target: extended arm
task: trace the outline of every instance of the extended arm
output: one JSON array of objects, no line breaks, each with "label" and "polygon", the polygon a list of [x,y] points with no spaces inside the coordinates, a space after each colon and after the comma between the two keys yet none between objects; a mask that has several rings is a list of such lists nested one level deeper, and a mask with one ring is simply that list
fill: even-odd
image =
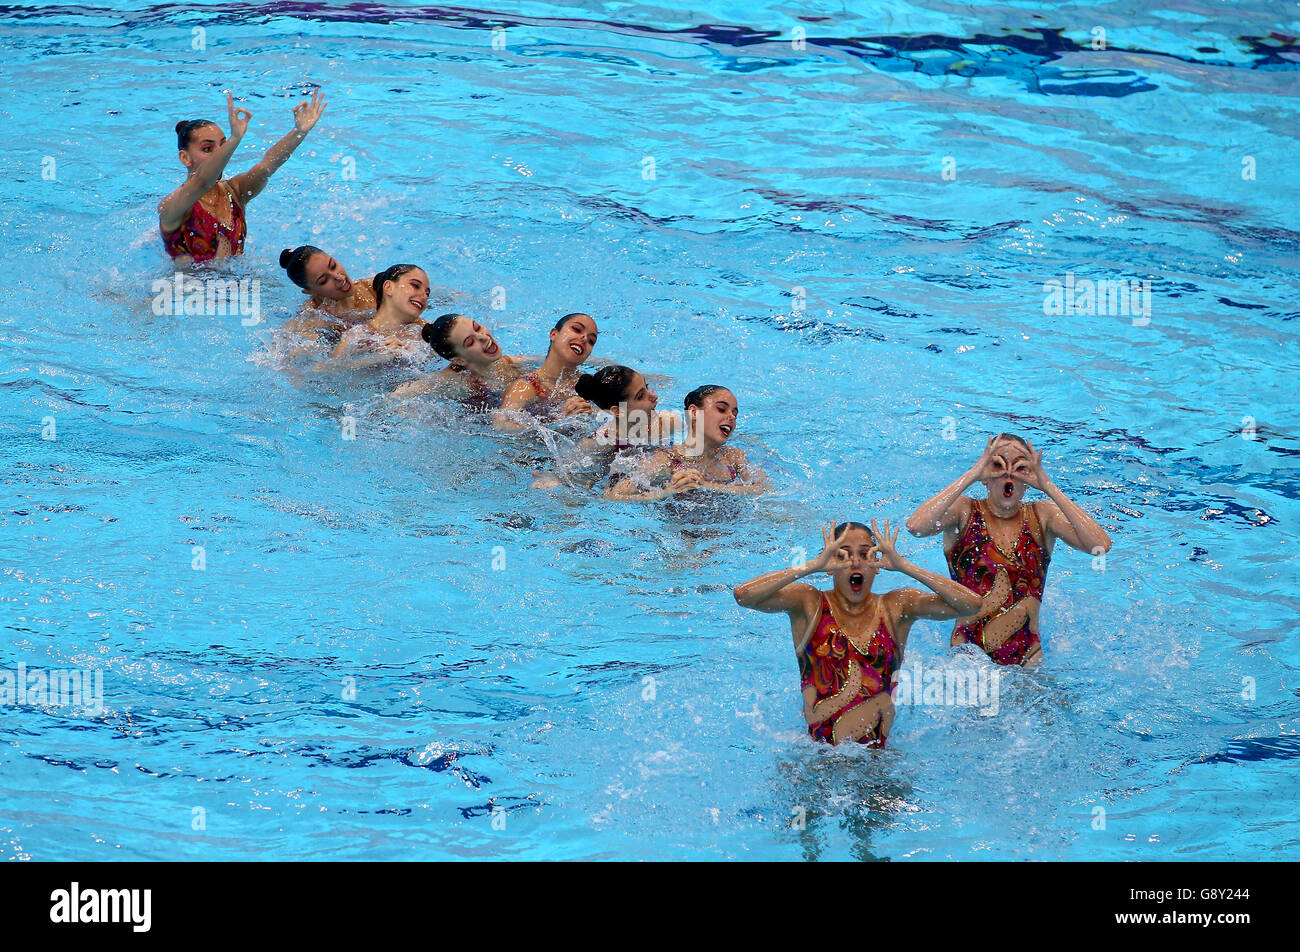
[{"label": "extended arm", "polygon": [[233,103],[233,94],[228,92],[228,120],[231,128],[230,137],[212,152],[209,158],[179,187],[160,202],[158,208],[160,227],[164,233],[174,232],[186,219],[195,202],[220,180],[227,165],[240,143],[251,118],[251,112],[242,108],[236,109]]},{"label": "extended arm", "polygon": [[270,176],[284,164],[315,125],[327,103],[321,99],[321,91],[318,87],[313,93],[310,101],[305,100],[293,109],[295,128],[270,148],[261,161],[248,171],[232,178],[231,183],[239,200],[245,203],[263,190]]}]

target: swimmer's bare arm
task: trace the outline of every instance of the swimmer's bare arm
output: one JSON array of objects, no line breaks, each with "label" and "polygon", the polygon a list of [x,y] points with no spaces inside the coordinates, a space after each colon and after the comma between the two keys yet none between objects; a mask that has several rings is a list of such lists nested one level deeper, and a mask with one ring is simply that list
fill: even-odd
[{"label": "swimmer's bare arm", "polygon": [[792,637],[797,650],[801,651],[807,636],[808,623],[820,602],[820,592],[808,583],[797,583],[800,578],[822,572],[834,572],[846,566],[842,543],[844,532],[836,537],[833,523],[823,529],[824,549],[815,559],[784,569],[767,573],[736,586],[732,592],[738,605],[767,613],[786,612],[790,617]]},{"label": "swimmer's bare arm", "polygon": [[956,480],[921,505],[906,522],[907,529],[915,537],[926,537],[942,532],[955,532],[964,524],[969,515],[972,500],[964,495],[966,489],[983,479],[997,474],[999,467],[1005,472],[1005,460],[993,452],[996,440],[991,436],[981,456],[971,468]]},{"label": "swimmer's bare arm", "polygon": [[756,467],[751,467],[744,453],[738,449],[729,457],[737,472],[737,479],[729,484],[706,484],[705,488],[736,494],[762,494],[770,491],[771,487],[764,472]]},{"label": "swimmer's bare arm", "polygon": [[928,596],[914,589],[900,590],[935,600],[916,605],[917,612],[907,611],[914,617],[937,618],[961,617],[977,612],[983,603],[981,597],[966,587],[949,578],[919,567],[901,555],[895,547],[900,530],[891,528],[889,520],[885,520],[883,532],[872,519],[871,528],[877,544],[869,551],[868,558],[875,558],[881,568],[906,575],[929,588],[935,595]]},{"label": "swimmer's bare arm", "polygon": [[247,109],[235,108],[232,94],[228,92],[228,120],[230,127],[230,137],[220,146],[216,148],[210,156],[186,182],[161,201],[158,207],[160,226],[164,232],[173,232],[186,220],[194,203],[220,180],[226,166],[238,147],[247,129],[251,114]]},{"label": "swimmer's bare arm", "polygon": [[503,394],[501,408],[493,413],[492,424],[494,428],[508,432],[514,432],[527,428],[528,422],[520,417],[526,408],[538,398],[530,382],[521,378],[509,384]]},{"label": "swimmer's bare arm", "polygon": [[309,100],[305,100],[293,108],[294,129],[270,148],[261,161],[248,171],[232,177],[231,182],[240,201],[245,203],[263,190],[270,176],[284,164],[313,128],[327,104],[321,97],[321,89],[317,86]]},{"label": "swimmer's bare arm", "polygon": [[446,369],[419,379],[403,383],[394,389],[391,396],[396,399],[404,399],[428,393],[436,390],[443,391],[454,388],[457,382],[445,376],[449,372]]},{"label": "swimmer's bare arm", "polygon": [[624,478],[605,491],[604,498],[621,501],[650,501],[664,498],[670,495],[700,488],[703,484],[703,475],[696,469],[681,469],[674,472],[671,466],[672,458],[668,453],[660,451],[654,454],[646,464],[646,472],[651,483],[664,482],[664,487],[644,490],[631,478]]},{"label": "swimmer's bare arm", "polygon": [[1050,502],[1041,501],[1034,504],[1040,522],[1047,533],[1060,538],[1075,549],[1092,554],[1108,552],[1112,545],[1108,535],[1090,515],[1066,496],[1045,473],[1042,467],[1042,453],[1033,449],[1032,444],[1027,444],[1031,455],[1029,460],[1022,460],[1013,474],[1030,486],[1048,495]]}]

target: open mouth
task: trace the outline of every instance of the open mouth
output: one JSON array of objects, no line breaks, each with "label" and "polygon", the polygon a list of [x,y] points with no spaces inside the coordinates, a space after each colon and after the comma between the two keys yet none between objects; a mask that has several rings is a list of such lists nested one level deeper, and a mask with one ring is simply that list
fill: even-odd
[{"label": "open mouth", "polygon": [[572,352],[574,352],[576,356],[583,357],[584,355],[584,349],[578,344],[574,343],[569,345]]},{"label": "open mouth", "polygon": [[862,573],[852,573],[849,577],[849,584],[852,591],[857,594],[862,592],[864,581],[864,577]]},{"label": "open mouth", "polygon": [[1004,482],[1003,493],[1004,498],[1011,498],[1014,492],[1015,486],[1014,482],[1008,480]]},{"label": "open mouth", "polygon": [[352,289],[352,283],[348,280],[345,279],[341,286],[340,285],[340,290],[345,294],[349,293]]},{"label": "open mouth", "polygon": [[719,428],[725,438],[729,438],[733,430],[732,425],[728,424],[721,424]]},{"label": "open mouth", "polygon": [[499,346],[494,340],[489,347],[484,349],[484,353],[490,356],[499,353]]}]

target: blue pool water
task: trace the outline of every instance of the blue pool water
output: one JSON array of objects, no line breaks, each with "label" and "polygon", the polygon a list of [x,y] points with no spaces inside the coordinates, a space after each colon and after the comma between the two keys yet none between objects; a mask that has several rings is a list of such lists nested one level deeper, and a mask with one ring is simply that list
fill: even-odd
[{"label": "blue pool water", "polygon": [[[527,3],[488,9],[371,4],[11,5],[0,9],[0,113],[12,135],[0,161],[1,611],[5,668],[103,669],[103,713],[39,704],[0,706],[0,843],[7,858],[1114,859],[1296,858],[1294,771],[1299,752],[1296,540],[1300,421],[1295,393],[1300,191],[1295,174],[1300,23],[1278,3],[877,5],[712,2],[688,5]],[[795,663],[784,619],[739,610],[730,586],[813,549],[828,518],[903,518],[973,461],[989,432],[1020,431],[1044,449],[1047,470],[1115,539],[1105,566],[1058,546],[1043,607],[1046,664],[1003,676],[998,714],[940,705],[901,708],[886,752],[816,748],[802,731]],[[778,493],[710,509],[616,506],[578,492],[531,493],[532,472],[571,436],[508,438],[437,402],[394,407],[374,374],[313,376],[272,333],[301,298],[275,265],[281,247],[323,245],[360,277],[402,260],[424,265],[450,306],[486,318],[510,353],[538,353],[557,314],[585,309],[600,322],[599,355],[663,375],[664,406],[707,381],[734,388],[743,414],[735,441],[770,473]],[[153,207],[181,178],[171,126],[195,114],[224,121],[223,88],[244,96],[255,117],[231,170],[243,169],[290,126],[290,105],[315,82],[331,102],[316,130],[251,207],[248,252],[215,273],[259,280],[264,323],[154,314],[152,282],[168,274]],[[1069,276],[1151,281],[1149,323],[1125,315],[1045,314],[1043,284]],[[908,659],[947,672],[983,663],[949,651],[947,625],[917,624]],[[902,552],[939,571],[938,540],[902,539]]]}]

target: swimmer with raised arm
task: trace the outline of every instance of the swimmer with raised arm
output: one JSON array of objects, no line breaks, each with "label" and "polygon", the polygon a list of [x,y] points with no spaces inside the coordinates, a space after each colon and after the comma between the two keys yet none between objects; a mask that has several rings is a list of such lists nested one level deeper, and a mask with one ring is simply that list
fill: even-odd
[{"label": "swimmer with raised arm", "polygon": [[591,404],[576,394],[574,388],[582,365],[591,355],[598,337],[598,330],[594,319],[584,313],[571,313],[560,319],[549,334],[550,344],[543,363],[537,370],[521,376],[505,389],[500,410],[494,414],[493,425],[499,429],[510,431],[525,429],[529,424],[521,417],[523,413],[543,413],[557,418],[592,412]]},{"label": "swimmer with raised arm", "polygon": [[[960,478],[920,506],[907,522],[908,531],[921,538],[943,532],[943,546],[951,577],[983,596],[979,610],[956,621],[951,641],[954,646],[969,642],[983,649],[993,661],[1005,665],[1031,665],[1042,658],[1038,621],[1052,549],[1058,537],[1071,547],[1094,555],[1110,551],[1111,539],[1095,520],[1065,495],[1042,471],[1042,454],[1022,437],[1004,433],[990,439],[978,461]],[[1050,498],[1026,504],[1022,500],[1027,486],[1040,490]],[[978,481],[988,490],[986,499],[973,499],[964,492]]]},{"label": "swimmer with raised arm", "polygon": [[188,174],[185,182],[158,204],[159,226],[166,252],[178,263],[200,262],[242,254],[246,235],[245,205],[262,191],[271,175],[283,165],[315,125],[326,105],[318,87],[310,98],[293,107],[294,129],[268,150],[263,159],[250,169],[227,180],[221,179],[226,167],[246,132],[251,115],[248,109],[234,107],[233,94],[227,93],[228,119],[231,131],[229,138],[210,120],[188,120],[176,123],[179,157]]},{"label": "swimmer with raised arm", "polygon": [[429,301],[429,285],[426,273],[416,265],[402,264],[389,267],[375,276],[372,281],[377,307],[374,317],[367,322],[349,327],[329,357],[331,361],[354,360],[361,357],[361,363],[377,363],[390,361],[403,356],[423,355],[427,351],[422,338],[423,321],[421,315]]},{"label": "swimmer with raised arm", "polygon": [[[897,533],[887,520],[881,532],[872,520],[871,528],[854,521],[823,529],[824,548],[816,560],[762,575],[734,588],[736,603],[762,612],[787,614],[800,672],[804,717],[812,738],[830,743],[855,742],[874,748],[884,748],[894,717],[892,692],[912,625],[917,619],[946,619],[973,612],[980,604],[980,597],[956,582],[916,566],[896,552]],[[930,589],[902,588],[875,595],[871,588],[881,569],[903,573]],[[826,592],[798,580],[823,571],[832,577],[832,589]]]},{"label": "swimmer with raised arm", "polygon": [[750,465],[743,451],[726,445],[738,425],[738,405],[734,392],[717,385],[706,385],[691,392],[684,400],[687,422],[687,434],[684,444],[654,453],[639,470],[626,475],[606,491],[605,498],[617,500],[654,500],[695,490],[706,490],[738,494],[755,494],[768,491],[770,487],[763,471]]},{"label": "swimmer with raised arm", "polygon": [[424,378],[402,384],[392,393],[395,398],[406,398],[434,391],[480,403],[489,403],[522,375],[519,367],[524,357],[505,355],[489,328],[465,315],[452,313],[442,315],[422,328],[422,339],[440,356],[449,361],[449,366]]}]

